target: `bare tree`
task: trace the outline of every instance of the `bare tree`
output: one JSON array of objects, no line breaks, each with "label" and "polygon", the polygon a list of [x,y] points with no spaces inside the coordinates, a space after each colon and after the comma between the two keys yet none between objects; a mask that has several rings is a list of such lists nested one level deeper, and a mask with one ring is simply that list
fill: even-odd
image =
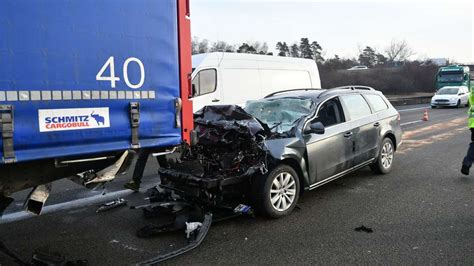
[{"label": "bare tree", "polygon": [[199,38],[196,36],[195,35],[192,39],[191,44],[192,52],[193,56],[194,54],[198,54]]},{"label": "bare tree", "polygon": [[192,52],[193,56],[195,54],[205,53],[209,52],[209,41],[206,39],[200,40],[199,37],[195,36],[192,39],[192,44],[191,42],[192,48]]},{"label": "bare tree", "polygon": [[207,53],[209,50],[209,41],[206,39],[204,39],[199,43],[198,48],[198,53]]},{"label": "bare tree", "polygon": [[235,52],[235,46],[227,43],[228,42],[222,41],[218,41],[213,43],[211,49],[210,47],[210,52]]},{"label": "bare tree", "polygon": [[390,44],[385,50],[389,62],[397,62],[406,61],[410,56],[415,55],[413,51],[409,46],[406,40],[401,40],[393,39]]}]

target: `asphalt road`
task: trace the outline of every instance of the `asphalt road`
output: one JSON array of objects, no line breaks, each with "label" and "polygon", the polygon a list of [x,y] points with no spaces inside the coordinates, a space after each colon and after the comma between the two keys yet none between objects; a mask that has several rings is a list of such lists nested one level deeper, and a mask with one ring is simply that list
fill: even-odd
[{"label": "asphalt road", "polygon": [[[470,140],[470,134],[466,128],[466,109],[429,109],[429,122],[420,122],[426,105],[399,108],[404,131],[404,142],[397,152],[393,172],[387,175],[374,175],[368,167],[303,195],[294,214],[278,220],[262,218],[239,218],[214,224],[202,245],[189,253],[167,262],[172,265],[195,264],[463,264],[474,265],[474,176],[464,177],[458,172]],[[70,260],[86,259],[93,265],[125,265],[135,263],[186,244],[183,232],[166,235],[151,239],[140,239],[135,236],[136,230],[151,222],[144,219],[140,211],[123,208],[96,214],[97,201],[103,201],[110,197],[125,194],[131,205],[144,202],[144,194],[130,194],[120,188],[128,177],[122,177],[107,187],[105,196],[100,192],[89,192],[67,181],[55,182],[56,191],[49,200],[49,213],[32,219],[19,212],[25,192],[15,194],[17,200],[5,216],[4,224],[0,224],[0,239],[13,251],[25,259],[30,259],[33,251],[38,248],[56,251],[64,255]],[[145,178],[146,186],[152,186],[155,180],[154,174],[156,163],[151,161]],[[355,228],[363,225],[372,229],[374,233],[356,232]],[[14,263],[0,253],[0,265],[8,265]],[[90,200],[76,200],[85,196]]]}]

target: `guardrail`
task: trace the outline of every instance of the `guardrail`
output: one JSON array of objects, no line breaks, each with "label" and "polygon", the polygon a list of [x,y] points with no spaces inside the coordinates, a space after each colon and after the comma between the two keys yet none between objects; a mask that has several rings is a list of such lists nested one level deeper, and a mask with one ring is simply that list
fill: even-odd
[{"label": "guardrail", "polygon": [[430,103],[431,101],[432,96],[417,96],[413,97],[403,97],[397,98],[399,97],[388,98],[389,101],[395,106],[412,105],[419,104]]}]

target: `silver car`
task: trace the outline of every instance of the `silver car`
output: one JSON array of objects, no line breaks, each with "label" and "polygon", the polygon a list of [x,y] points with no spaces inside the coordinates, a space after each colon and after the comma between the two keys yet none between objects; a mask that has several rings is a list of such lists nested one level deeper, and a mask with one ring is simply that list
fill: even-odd
[{"label": "silver car", "polygon": [[248,102],[244,109],[237,106],[207,106],[195,115],[195,122],[200,142],[184,154],[178,162],[160,170],[163,188],[172,190],[186,201],[223,209],[243,203],[250,205],[263,214],[275,218],[289,214],[294,209],[301,194],[305,191],[314,189],[360,168],[369,166],[377,173],[385,174],[391,171],[395,157],[395,152],[403,139],[398,113],[382,93],[371,88],[362,86],[347,86],[327,90],[315,89],[302,89],[278,92],[259,100]]}]

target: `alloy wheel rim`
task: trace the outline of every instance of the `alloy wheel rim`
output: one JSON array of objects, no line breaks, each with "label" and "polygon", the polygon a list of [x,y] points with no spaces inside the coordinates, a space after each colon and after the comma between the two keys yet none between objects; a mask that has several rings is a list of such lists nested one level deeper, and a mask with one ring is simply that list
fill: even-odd
[{"label": "alloy wheel rim", "polygon": [[382,146],[381,160],[382,166],[386,169],[390,167],[393,161],[394,154],[392,145],[389,143],[385,143],[383,147]]},{"label": "alloy wheel rim", "polygon": [[270,193],[270,201],[274,209],[281,212],[288,210],[292,205],[295,199],[296,195],[296,184],[295,179],[293,175],[287,172],[282,172],[275,177],[272,182]]}]

